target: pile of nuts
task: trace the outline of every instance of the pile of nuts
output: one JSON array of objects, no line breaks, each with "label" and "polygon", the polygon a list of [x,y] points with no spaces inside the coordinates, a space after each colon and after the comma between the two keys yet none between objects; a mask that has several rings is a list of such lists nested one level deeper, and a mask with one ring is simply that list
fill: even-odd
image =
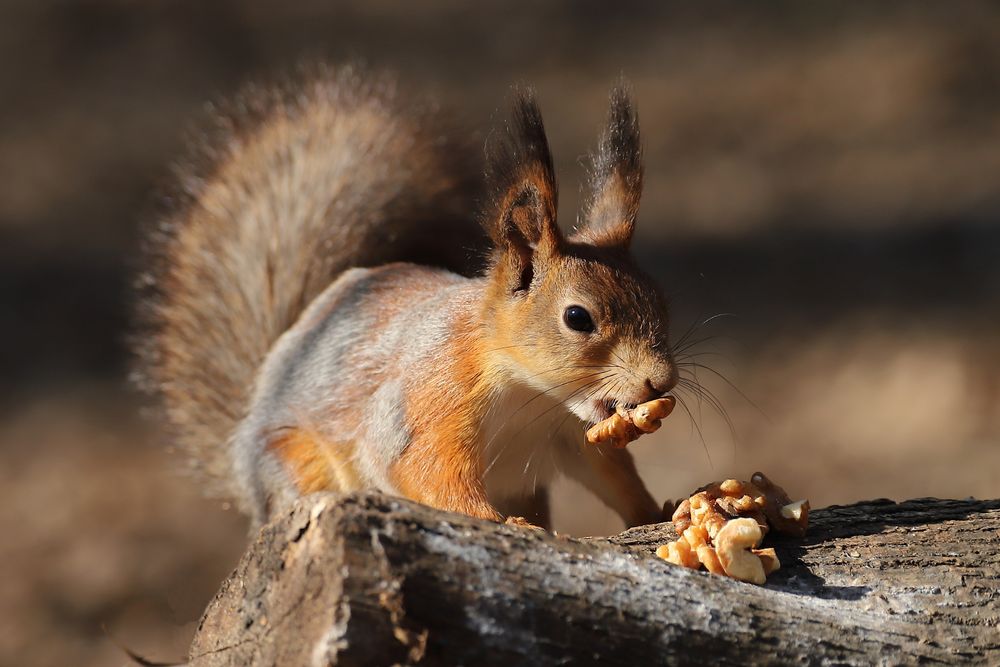
[{"label": "pile of nuts", "polygon": [[[805,500],[792,502],[784,490],[757,471],[749,482],[729,479],[700,488],[693,495],[679,503],[673,513],[672,520],[680,538],[657,548],[656,555],[670,562],[693,570],[704,566],[709,572],[760,585],[764,584],[767,576],[780,568],[780,562],[773,548],[760,548],[761,542],[769,530],[800,537],[804,535],[808,522],[809,503]],[[586,441],[592,444],[608,443],[617,448],[623,448],[644,434],[656,431],[675,406],[675,398],[667,396],[628,409],[618,405],[614,414],[586,430]]]},{"label": "pile of nuts", "polygon": [[709,572],[760,585],[765,583],[767,575],[779,569],[780,563],[773,548],[759,548],[761,541],[771,528],[777,532],[800,537],[804,535],[808,524],[809,505],[807,500],[791,502],[785,491],[757,471],[748,482],[731,479],[701,487],[689,498],[679,503],[671,518],[680,539],[657,548],[657,556],[675,564],[694,569],[704,566]]}]

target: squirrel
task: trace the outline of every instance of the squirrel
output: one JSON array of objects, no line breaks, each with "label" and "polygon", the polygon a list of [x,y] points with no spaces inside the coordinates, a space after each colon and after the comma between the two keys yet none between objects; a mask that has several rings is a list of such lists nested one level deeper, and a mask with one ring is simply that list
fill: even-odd
[{"label": "squirrel", "polygon": [[629,252],[641,195],[643,169],[637,112],[623,83],[611,90],[609,120],[592,159],[586,199],[572,234],[557,226],[557,181],[539,107],[531,90],[515,89],[510,120],[478,150],[435,103],[405,95],[392,77],[348,67],[316,71],[297,83],[247,90],[219,118],[216,138],[202,152],[202,166],[182,173],[180,204],[151,234],[148,273],[142,278],[145,329],[140,351],[142,381],[159,395],[174,436],[214,493],[232,497],[257,527],[307,493],[374,488],[439,508],[493,521],[549,526],[548,486],[563,473],[595,494],[630,526],[661,520],[661,509],[641,480],[629,451],[583,442],[584,426],[671,391],[678,378],[669,342],[667,304],[656,284],[636,266]]}]

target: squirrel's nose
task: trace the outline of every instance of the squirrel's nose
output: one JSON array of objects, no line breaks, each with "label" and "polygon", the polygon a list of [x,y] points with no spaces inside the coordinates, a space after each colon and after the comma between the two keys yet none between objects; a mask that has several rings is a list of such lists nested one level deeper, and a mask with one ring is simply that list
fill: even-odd
[{"label": "squirrel's nose", "polygon": [[646,388],[650,391],[650,395],[646,400],[653,400],[664,395],[672,389],[676,384],[676,380],[675,375],[671,374],[663,378],[658,378],[655,384],[653,379],[647,378],[645,382]]},{"label": "squirrel's nose", "polygon": [[672,363],[662,363],[650,373],[645,381],[645,387],[650,393],[650,400],[661,397],[676,386],[678,379],[675,367]]}]

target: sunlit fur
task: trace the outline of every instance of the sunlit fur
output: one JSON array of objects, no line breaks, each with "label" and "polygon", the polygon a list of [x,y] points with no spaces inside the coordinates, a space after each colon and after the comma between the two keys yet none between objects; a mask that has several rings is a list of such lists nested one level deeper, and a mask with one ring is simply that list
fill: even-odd
[{"label": "sunlit fur", "polygon": [[[562,402],[583,421],[598,421],[608,416],[616,404],[633,405],[661,395],[677,384],[677,373],[670,352],[666,303],[654,282],[636,267],[629,253],[642,182],[641,150],[637,117],[623,88],[613,90],[609,122],[593,160],[590,192],[576,232],[566,239],[555,223],[557,187],[541,119],[531,95],[525,94],[515,102],[514,122],[506,142],[492,155],[494,178],[505,177],[508,183],[499,191],[486,225],[497,245],[490,275],[490,293],[482,321],[493,368]],[[597,328],[591,333],[576,332],[564,324],[563,311],[574,304],[588,310]]]},{"label": "sunlit fur", "polygon": [[273,86],[249,85],[234,99],[219,106],[191,151],[193,157],[178,167],[179,176],[169,200],[173,204],[149,234],[140,282],[142,327],[135,337],[142,385],[159,399],[174,439],[211,494],[241,499],[243,492],[232,483],[232,461],[226,446],[245,410],[256,374],[275,342],[330,283],[351,266],[371,266],[404,260],[470,273],[473,250],[484,246],[482,231],[469,221],[477,200],[481,199],[481,149],[431,100],[401,91],[393,76],[353,66],[334,68],[317,66]]},{"label": "sunlit fur", "polygon": [[[534,278],[526,292],[504,293],[505,279],[490,280],[493,289],[483,321],[491,363],[518,381],[560,400],[583,421],[597,421],[608,416],[615,403],[633,405],[661,395],[673,387],[677,379],[668,342],[666,306],[658,290],[646,276],[638,271],[625,253],[568,242],[536,247]],[[575,332],[564,323],[563,311],[571,305],[583,306],[591,315],[597,329],[592,333]],[[501,262],[493,270],[501,273],[509,269]]]},{"label": "sunlit fur", "polygon": [[[161,392],[181,443],[258,524],[285,510],[300,496],[319,491],[347,492],[375,488],[444,509],[496,521],[516,510],[547,526],[546,487],[559,472],[587,487],[631,526],[660,519],[660,506],[642,483],[629,451],[583,444],[584,423],[607,417],[616,404],[635,404],[669,391],[677,381],[668,341],[666,306],[654,284],[632,264],[628,250],[636,220],[642,178],[637,116],[623,89],[613,91],[609,122],[594,156],[587,201],[572,235],[564,235],[557,223],[557,183],[540,112],[529,91],[517,91],[509,126],[490,136],[484,197],[476,197],[463,141],[443,139],[429,106],[419,112],[384,85],[350,72],[326,75],[262,108],[259,120],[244,134],[231,136],[215,168],[205,171],[186,208],[174,216],[161,250],[162,270],[151,277],[160,297],[152,303],[154,332],[147,350],[147,377]],[[479,241],[472,200],[481,201],[480,220],[492,243],[485,270],[475,278],[426,264],[460,269]],[[573,331],[562,315],[571,304],[587,309],[595,324],[594,332]]]}]

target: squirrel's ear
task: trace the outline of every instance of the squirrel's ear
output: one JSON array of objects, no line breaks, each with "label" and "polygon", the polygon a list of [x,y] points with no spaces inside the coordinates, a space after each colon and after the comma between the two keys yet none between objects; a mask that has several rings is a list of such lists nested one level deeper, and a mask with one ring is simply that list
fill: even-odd
[{"label": "squirrel's ear", "polygon": [[511,117],[502,136],[492,135],[487,143],[488,159],[488,179],[493,195],[484,217],[484,223],[498,250],[523,268],[537,262],[539,253],[550,254],[558,251],[562,238],[556,223],[558,190],[553,164],[540,112],[530,89],[515,90]]},{"label": "squirrel's ear", "polygon": [[637,115],[624,82],[612,89],[608,124],[601,137],[597,152],[591,156],[589,188],[573,240],[600,246],[628,246],[633,234],[641,196],[643,176],[642,151]]}]

